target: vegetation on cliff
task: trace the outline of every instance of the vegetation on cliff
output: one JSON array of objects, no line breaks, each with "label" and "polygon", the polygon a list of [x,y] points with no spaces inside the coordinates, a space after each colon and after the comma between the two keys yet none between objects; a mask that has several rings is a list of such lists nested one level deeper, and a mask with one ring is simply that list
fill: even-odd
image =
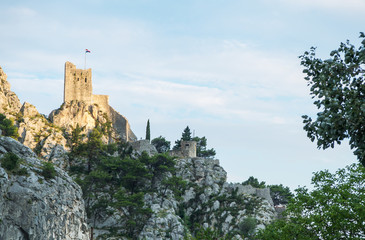
[{"label": "vegetation on cliff", "polygon": [[17,139],[19,135],[18,134],[18,128],[15,126],[13,121],[9,119],[6,118],[6,116],[0,113],[0,130],[2,131],[2,135],[11,137],[15,139]]},{"label": "vegetation on cliff", "polygon": [[115,226],[108,226],[110,236],[125,236],[131,238],[135,238],[142,230],[152,213],[150,207],[145,205],[144,200],[146,194],[156,192],[164,193],[168,187],[175,186],[174,196],[177,198],[182,194],[181,187],[184,186],[182,179],[175,175],[175,162],[173,158],[165,154],[160,154],[150,157],[144,151],[140,157],[132,157],[132,148],[126,143],[118,142],[120,143],[106,145],[101,142],[102,135],[100,130],[96,128],[89,134],[87,142],[82,143],[77,135],[81,133],[78,128],[75,128],[71,135],[71,145],[75,146],[70,154],[72,161],[71,174],[75,176],[77,182],[82,188],[88,216],[94,223],[101,219],[118,214],[124,217],[119,222],[124,228],[119,228]]}]

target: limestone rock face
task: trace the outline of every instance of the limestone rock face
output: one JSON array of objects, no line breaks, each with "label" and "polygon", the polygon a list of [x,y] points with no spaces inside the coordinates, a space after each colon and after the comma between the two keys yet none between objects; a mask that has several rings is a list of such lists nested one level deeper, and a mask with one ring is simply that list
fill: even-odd
[{"label": "limestone rock face", "polygon": [[188,229],[182,223],[181,215],[204,228],[210,228],[220,231],[224,234],[241,233],[234,235],[233,239],[242,240],[242,231],[244,223],[247,218],[254,218],[258,221],[256,229],[262,228],[273,220],[276,216],[269,190],[267,189],[257,189],[250,186],[244,186],[238,183],[235,184],[226,182],[226,172],[219,164],[219,160],[199,158],[184,158],[177,160],[177,175],[190,183],[181,199],[176,199],[169,189],[164,197],[155,194],[147,195],[145,198],[146,205],[150,206],[153,212],[151,217],[139,235],[139,239],[183,239],[190,234]]},{"label": "limestone rock face", "polygon": [[58,126],[66,129],[66,131],[71,133],[74,128],[78,125],[84,128],[84,133],[86,134],[92,130],[97,124],[106,124],[111,121],[111,127],[110,132],[108,137],[104,139],[104,142],[113,142],[113,139],[120,138],[124,140],[133,141],[137,140],[134,134],[130,129],[128,123],[125,118],[110,107],[110,112],[103,111],[104,109],[95,104],[88,104],[82,101],[78,101],[74,100],[76,101],[67,102],[62,105],[59,109],[55,110],[50,113],[49,117],[52,123]]},{"label": "limestone rock face", "polygon": [[7,80],[7,76],[3,71],[1,67],[0,68],[0,113],[4,114],[5,115],[9,118],[14,118],[16,114],[17,114],[21,107],[21,104],[18,98],[15,93],[10,90],[10,84]]},{"label": "limestone rock face", "polygon": [[[240,228],[244,223],[245,219],[254,217],[257,221],[257,228],[261,228],[272,221],[277,216],[274,208],[269,189],[257,189],[250,186],[244,186],[238,183],[233,184],[226,182],[226,172],[219,164],[218,160],[199,158],[186,158],[177,160],[178,175],[192,183],[191,187],[186,190],[181,204],[185,207],[185,214],[206,228],[219,229],[225,234],[237,232],[241,232]],[[234,239],[241,239],[239,235]]]},{"label": "limestone rock face", "polygon": [[46,158],[44,159],[51,160],[50,155],[55,147],[58,146],[58,148],[62,147],[64,150],[67,149],[66,140],[63,135],[61,130],[57,127],[49,122],[44,116],[40,114],[34,106],[26,102],[22,106],[20,110],[18,115],[19,117],[17,122],[18,128],[18,133],[20,137],[19,141],[25,145],[36,151],[40,156]]},{"label": "limestone rock face", "polygon": [[26,169],[28,176],[22,176],[7,172],[4,168],[0,167],[0,239],[38,240],[39,239],[89,239],[89,231],[86,222],[84,204],[80,187],[63,171],[56,167],[56,178],[47,180],[41,175],[41,162],[29,148],[10,138],[6,137],[0,137],[0,158],[3,158],[6,153],[11,152],[15,154],[23,160],[20,167]]}]

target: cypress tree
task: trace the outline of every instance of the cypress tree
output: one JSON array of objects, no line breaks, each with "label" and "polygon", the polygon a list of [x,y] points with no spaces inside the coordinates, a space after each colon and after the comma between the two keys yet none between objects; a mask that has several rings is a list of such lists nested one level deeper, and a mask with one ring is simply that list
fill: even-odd
[{"label": "cypress tree", "polygon": [[147,122],[146,133],[146,140],[150,141],[150,123],[149,118]]}]

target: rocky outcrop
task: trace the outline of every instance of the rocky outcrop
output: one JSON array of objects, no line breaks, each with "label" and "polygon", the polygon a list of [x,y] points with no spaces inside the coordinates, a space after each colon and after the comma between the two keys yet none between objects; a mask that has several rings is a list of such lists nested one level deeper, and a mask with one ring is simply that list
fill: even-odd
[{"label": "rocky outcrop", "polygon": [[[18,114],[18,119],[17,124],[18,128],[19,140],[20,142],[34,150],[39,156],[52,161],[57,162],[57,166],[64,168],[64,169],[68,167],[65,161],[60,161],[60,152],[61,150],[64,154],[68,148],[66,140],[60,128],[49,122],[47,118],[39,113],[35,107],[29,103],[25,102],[22,106]],[[59,152],[55,158],[55,151]]]},{"label": "rocky outcrop", "polygon": [[26,169],[26,175],[18,175],[0,167],[0,239],[36,240],[41,239],[89,239],[89,233],[86,223],[84,205],[80,187],[63,171],[56,167],[56,178],[46,179],[42,174],[42,163],[29,148],[10,138],[6,137],[0,137],[0,159],[4,157],[6,153],[13,153],[22,159],[21,168]]},{"label": "rocky outcrop", "polygon": [[216,230],[224,234],[230,234],[234,236],[233,239],[242,239],[245,222],[248,218],[256,219],[257,224],[256,229],[262,228],[276,217],[276,213],[270,195],[269,189],[257,189],[250,186],[244,186],[238,183],[234,184],[226,182],[226,172],[219,164],[219,160],[199,158],[186,158],[177,160],[177,175],[188,181],[190,187],[186,190],[181,200],[176,199],[172,193],[167,193],[164,197],[156,195],[147,195],[145,201],[147,206],[151,206],[153,213],[151,217],[140,234],[139,239],[182,239],[190,234],[187,226],[186,219],[205,228]]},{"label": "rocky outcrop", "polygon": [[183,179],[188,180],[196,185],[189,188],[183,197],[183,204],[186,210],[185,214],[206,228],[219,229],[223,234],[242,233],[240,226],[244,224],[246,218],[256,218],[258,229],[272,221],[277,216],[274,208],[269,189],[257,189],[250,186],[244,186],[238,183],[233,184],[226,182],[226,172],[219,164],[219,160],[200,158],[186,158],[178,160],[178,173]]},{"label": "rocky outcrop", "polygon": [[10,84],[7,80],[7,76],[3,71],[1,67],[0,68],[0,113],[1,113],[5,115],[9,118],[15,118],[21,107],[21,104],[18,98],[15,93],[10,90]]},{"label": "rocky outcrop", "polygon": [[61,129],[50,123],[46,117],[38,112],[35,106],[26,102],[22,105],[15,93],[10,90],[10,84],[7,80],[7,76],[0,67],[0,112],[9,118],[14,120],[15,125],[18,127],[19,141],[25,145],[36,151],[38,155],[49,160],[54,155],[54,148],[57,148],[57,152],[59,153],[61,148],[67,148],[66,144],[66,140],[63,136]]},{"label": "rocky outcrop", "polygon": [[74,100],[74,101],[64,103],[60,108],[51,112],[49,116],[50,121],[55,125],[65,129],[67,132],[71,133],[74,128],[78,125],[84,129],[84,134],[86,135],[99,124],[103,128],[107,128],[108,135],[102,140],[107,143],[112,143],[115,139],[119,139],[131,141],[135,141],[136,137],[130,129],[128,121],[120,114],[110,107],[110,112],[105,112],[103,108],[100,107],[96,104],[88,104],[82,101],[78,101]]}]

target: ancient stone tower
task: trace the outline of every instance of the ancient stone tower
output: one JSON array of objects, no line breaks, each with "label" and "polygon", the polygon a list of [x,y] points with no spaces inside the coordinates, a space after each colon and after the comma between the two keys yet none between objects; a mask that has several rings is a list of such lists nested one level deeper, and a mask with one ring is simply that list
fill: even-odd
[{"label": "ancient stone tower", "polygon": [[80,69],[76,69],[76,66],[70,62],[65,63],[64,86],[64,102],[70,102],[73,100],[78,100],[83,101],[88,104],[91,104],[92,98],[92,76],[91,69],[84,70]]},{"label": "ancient stone tower", "polygon": [[194,158],[197,156],[196,152],[197,146],[197,142],[195,141],[181,141],[180,149],[172,150],[168,153],[172,156],[179,157],[185,157]]},{"label": "ancient stone tower", "polygon": [[92,73],[90,68],[86,70],[77,69],[75,65],[70,62],[65,62],[64,86],[64,102],[70,102],[74,100],[82,101],[88,104],[97,104],[104,111],[108,113],[109,111],[109,95],[96,95],[92,94]]},{"label": "ancient stone tower", "polygon": [[196,141],[181,141],[181,151],[183,155],[183,156],[190,157],[196,157],[196,153],[197,143]]}]

